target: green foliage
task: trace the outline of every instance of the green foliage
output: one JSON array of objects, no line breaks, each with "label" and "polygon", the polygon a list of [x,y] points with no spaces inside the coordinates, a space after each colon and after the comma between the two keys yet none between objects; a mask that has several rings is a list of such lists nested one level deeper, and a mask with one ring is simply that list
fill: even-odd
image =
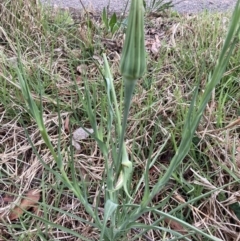
[{"label": "green foliage", "polygon": [[[50,150],[58,166],[61,173],[61,179],[74,193],[79,199],[87,211],[95,221],[99,229],[102,230],[101,235],[101,240],[115,240],[121,237],[123,233],[136,226],[135,221],[144,213],[150,211],[148,206],[156,194],[160,192],[189,151],[195,131],[213,90],[220,80],[223,74],[232,52],[234,45],[234,39],[239,33],[240,28],[238,24],[240,7],[237,7],[233,15],[232,25],[230,27],[229,32],[218,62],[212,74],[209,75],[208,82],[203,95],[199,96],[197,91],[199,86],[196,86],[182,134],[182,140],[165,174],[159,177],[158,182],[151,188],[149,187],[148,176],[147,174],[152,160],[150,159],[146,167],[144,196],[141,201],[141,205],[135,205],[130,196],[132,192],[128,190],[131,174],[131,168],[127,170],[132,164],[129,160],[125,144],[123,145],[126,122],[129,110],[132,93],[136,80],[132,76],[129,81],[129,72],[125,78],[125,94],[129,92],[126,96],[124,118],[122,127],[119,119],[120,113],[116,99],[116,94],[114,89],[113,82],[108,64],[105,57],[105,78],[107,83],[108,97],[108,110],[109,126],[108,133],[111,131],[112,121],[117,119],[117,132],[119,136],[119,142],[114,145],[113,142],[105,143],[101,130],[104,126],[99,129],[97,125],[93,102],[90,91],[87,89],[86,94],[86,107],[88,111],[89,119],[94,130],[94,135],[104,156],[106,164],[107,182],[107,190],[108,194],[105,201],[104,220],[99,220],[99,215],[95,213],[88,201],[83,194],[82,188],[78,184],[73,174],[73,180],[69,179],[63,167],[62,159],[60,151],[55,151],[50,141],[46,130],[43,123],[42,112],[37,106],[32,98],[27,84],[24,80],[23,69],[18,70],[18,75],[25,100],[31,114],[36,121],[43,139]],[[178,222],[185,227],[189,228],[195,232],[209,238],[209,240],[220,240],[203,232],[181,220],[161,211],[151,208],[152,212],[163,217],[167,217]],[[141,0],[139,0],[136,6],[132,5],[130,15],[134,24],[134,28],[140,27],[140,31],[142,31],[141,18],[136,18],[142,13],[135,14],[135,12],[140,10],[139,8]],[[138,44],[143,36],[135,37],[129,31],[126,38],[126,43],[132,42],[132,49],[135,43],[139,47],[138,51],[144,51],[144,45]],[[119,205],[119,201],[125,199],[126,204],[122,207],[125,213],[129,213],[128,217],[120,217],[116,210]],[[120,146],[119,151],[113,155],[113,164],[108,163],[108,150],[117,150],[118,143]],[[138,61],[134,61],[135,57],[134,54],[139,54],[137,51],[129,56],[123,55],[123,62],[131,63],[124,58],[131,59],[138,65]],[[143,74],[138,75],[139,69],[134,67],[130,71],[135,76],[139,77]],[[106,226],[107,220],[110,220],[110,227],[114,230],[110,231]],[[123,192],[119,189],[124,186],[125,192],[129,197],[124,197]],[[119,160],[121,160],[121,172],[119,168]],[[116,181],[116,175],[119,175],[120,180]],[[113,140],[113,137],[109,136],[108,140]],[[84,81],[87,88],[88,88],[88,82]],[[118,187],[113,189],[114,184]],[[122,74],[125,76],[125,69]],[[127,26],[131,29],[131,24]],[[121,220],[120,224],[116,220]],[[159,152],[156,157],[160,154]]]},{"label": "green foliage", "polygon": [[233,211],[239,220],[240,220],[240,203],[238,202],[236,202],[232,204],[231,203],[230,207]]},{"label": "green foliage", "polygon": [[[158,0],[151,0],[147,9],[150,12],[157,12],[155,13],[163,12],[173,7],[173,5],[172,1]],[[147,6],[145,0],[144,3],[145,7]]]},{"label": "green foliage", "polygon": [[116,13],[113,13],[110,17],[109,15],[106,8],[104,7],[103,11],[102,12],[102,20],[105,26],[106,33],[107,32],[111,32],[109,33],[113,34],[119,29],[120,25],[120,23],[118,19],[117,20],[117,16]]},{"label": "green foliage", "polygon": [[[43,166],[57,181],[57,187],[74,195],[91,218],[80,217],[60,208],[52,207],[53,210],[77,221],[86,224],[99,231],[100,240],[123,240],[131,230],[138,230],[138,234],[131,239],[142,238],[148,230],[154,230],[164,233],[170,233],[174,236],[174,240],[191,240],[190,235],[199,235],[207,240],[220,240],[207,232],[199,229],[182,219],[183,215],[182,210],[190,204],[214,192],[202,193],[202,186],[194,189],[194,185],[187,183],[177,171],[188,154],[193,142],[197,145],[202,141],[195,134],[196,130],[214,89],[220,82],[230,58],[240,30],[240,1],[238,1],[226,39],[218,60],[212,72],[208,74],[206,86],[201,89],[200,82],[196,84],[189,107],[188,113],[185,117],[180,144],[168,132],[163,136],[164,140],[158,147],[157,152],[154,148],[160,133],[164,131],[161,121],[156,121],[154,128],[149,134],[151,138],[147,147],[142,147],[133,136],[133,143],[139,150],[139,160],[141,154],[145,151],[147,158],[142,160],[140,169],[128,149],[128,144],[125,140],[125,130],[133,93],[137,79],[142,77],[145,69],[145,57],[142,8],[142,0],[132,2],[139,3],[131,9],[128,28],[136,28],[136,33],[132,35],[132,31],[127,31],[126,44],[132,45],[122,55],[122,72],[125,88],[123,105],[122,88],[117,88],[117,84],[114,82],[109,63],[105,54],[103,55],[104,63],[103,77],[105,90],[104,94],[98,93],[97,85],[83,76],[84,95],[80,91],[80,87],[76,84],[74,89],[87,115],[94,132],[91,136],[97,143],[104,160],[104,169],[102,180],[98,183],[90,183],[97,186],[98,193],[104,193],[103,203],[100,199],[100,195],[93,199],[88,189],[90,185],[78,171],[76,161],[72,149],[60,145],[63,137],[60,107],[62,103],[57,99],[58,117],[59,123],[57,146],[50,138],[44,122],[44,104],[42,100],[44,91],[40,82],[39,87],[40,103],[37,103],[28,84],[32,81],[21,61],[22,57],[19,52],[16,69],[17,77],[28,112],[35,121],[45,145],[49,149],[56,164],[54,167],[44,162],[37,149],[31,141],[30,134],[28,137],[33,149]],[[173,194],[173,189],[167,198],[162,200],[154,206],[152,203],[154,198],[166,187],[171,177],[183,185],[186,192],[192,191],[196,197],[166,213],[165,205]],[[165,150],[171,137],[175,146],[175,153],[171,158],[169,166],[164,169],[164,175],[159,174],[156,183],[149,181],[149,174],[156,163],[161,162],[160,157]],[[89,240],[87,237],[70,228],[49,221],[50,216],[45,210],[44,217],[25,212],[35,219],[45,223],[46,227],[55,228],[83,240]],[[102,19],[108,32],[115,33],[117,26],[117,17],[113,15],[109,20],[105,9],[102,15]],[[165,218],[176,222],[189,231],[186,235],[160,225]],[[222,123],[223,114],[220,112],[228,97],[228,91],[220,90],[219,94],[222,105],[219,106],[219,122]],[[154,221],[150,226],[141,222],[141,217],[150,213],[154,216]],[[40,206],[44,211],[48,206],[44,201]],[[237,216],[239,207],[235,206],[231,206]],[[122,109],[124,109],[124,116],[121,122]],[[98,94],[103,102],[98,103]],[[147,111],[151,111],[151,106],[146,106]],[[137,192],[142,189],[142,196]],[[134,117],[141,116],[140,112]],[[234,83],[230,78],[228,82]],[[62,19],[57,23],[62,24]],[[144,108],[141,112],[146,113]],[[136,128],[142,129],[141,125]],[[201,156],[194,153],[196,157]],[[147,86],[150,91],[151,86]],[[200,163],[196,163],[197,168]]]}]

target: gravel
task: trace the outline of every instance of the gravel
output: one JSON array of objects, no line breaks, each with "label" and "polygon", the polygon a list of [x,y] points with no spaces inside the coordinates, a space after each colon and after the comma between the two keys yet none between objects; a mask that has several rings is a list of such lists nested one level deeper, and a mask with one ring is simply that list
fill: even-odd
[{"label": "gravel", "polygon": [[[237,1],[238,0],[172,0],[175,10],[181,13],[195,13],[200,12],[206,10],[213,11],[217,11],[221,12],[233,9]],[[120,13],[123,12],[128,0],[72,0],[41,0],[44,4],[55,5],[62,8],[68,8],[81,9],[82,7],[81,2],[87,8],[93,9],[97,12],[101,12],[104,7],[107,7],[108,3],[110,2],[109,10],[112,12],[116,12]],[[153,0],[147,0],[149,5]],[[170,0],[165,0],[168,1]]]}]

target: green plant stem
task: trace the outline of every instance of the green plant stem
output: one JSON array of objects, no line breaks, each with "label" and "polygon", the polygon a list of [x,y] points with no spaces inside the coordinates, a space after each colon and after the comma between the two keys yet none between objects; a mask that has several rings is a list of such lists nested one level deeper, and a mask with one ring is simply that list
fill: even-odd
[{"label": "green plant stem", "polygon": [[135,86],[135,84],[137,80],[135,80],[124,78],[123,80],[125,85],[124,86],[124,111],[122,125],[121,134],[119,142],[119,152],[117,166],[117,174],[119,174],[121,165],[121,161],[122,155],[124,138],[126,129],[128,116],[131,102],[132,97]]}]

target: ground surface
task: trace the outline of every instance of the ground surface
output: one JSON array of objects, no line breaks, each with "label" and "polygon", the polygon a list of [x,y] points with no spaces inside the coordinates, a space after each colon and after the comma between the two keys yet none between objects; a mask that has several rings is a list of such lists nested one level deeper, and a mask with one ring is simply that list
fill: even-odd
[{"label": "ground surface", "polygon": [[[88,240],[136,240],[138,235],[140,240],[205,240],[239,241],[240,213],[240,135],[240,70],[239,66],[240,52],[239,31],[229,31],[230,38],[225,39],[231,14],[175,14],[170,11],[161,17],[146,13],[145,30],[145,42],[148,55],[147,71],[142,79],[137,82],[130,111],[126,133],[127,150],[133,163],[134,171],[128,189],[132,198],[128,198],[123,189],[113,191],[122,183],[115,170],[118,166],[119,133],[121,122],[116,114],[123,109],[123,90],[119,67],[125,30],[124,25],[110,26],[100,18],[89,18],[90,14],[82,14],[74,23],[67,13],[46,10],[36,6],[36,0],[0,1],[0,182],[0,241],[28,241],[51,240],[71,241]],[[209,96],[210,100],[196,130],[195,114],[207,99],[205,85],[212,87],[217,79],[219,83]],[[159,190],[147,208],[138,217],[141,203],[146,203],[148,194],[155,186]],[[171,164],[175,169],[168,183],[159,189],[156,185],[166,173]],[[105,52],[112,73],[115,92],[110,84],[110,77],[102,59]],[[81,126],[88,128],[95,127],[96,133],[83,140]],[[232,22],[233,29],[240,29],[240,8]],[[119,232],[119,238],[100,237],[105,230],[107,237]],[[230,44],[218,58],[224,42]],[[227,67],[222,80],[218,79],[226,63]],[[191,100],[197,93],[193,90],[199,90],[195,101],[190,106]],[[179,158],[184,156],[186,156],[179,166]],[[230,48],[233,52],[232,56],[228,55]],[[113,33],[111,26],[118,30]],[[198,8],[191,7],[192,12]],[[234,49],[231,44],[236,44]]]},{"label": "ground surface", "polygon": [[[206,9],[213,11],[225,11],[233,8],[236,2],[236,0],[173,0],[174,8],[178,11],[184,13],[194,13],[202,11]],[[100,11],[110,3],[110,11],[122,12],[128,1],[129,0],[120,0],[122,1],[116,0],[82,0],[41,0],[46,3],[47,2],[52,5],[57,5],[61,7],[79,8],[83,7],[81,5],[93,7],[96,11]],[[151,3],[151,0],[147,0],[146,2]]]}]

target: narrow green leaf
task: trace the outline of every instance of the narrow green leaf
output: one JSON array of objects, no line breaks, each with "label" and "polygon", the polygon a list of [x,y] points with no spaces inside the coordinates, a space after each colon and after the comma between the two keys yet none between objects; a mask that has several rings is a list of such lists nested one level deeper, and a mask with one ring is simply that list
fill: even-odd
[{"label": "narrow green leaf", "polygon": [[115,13],[114,13],[111,18],[109,22],[109,26],[111,30],[111,33],[114,27],[117,23],[117,17]]},{"label": "narrow green leaf", "polygon": [[107,200],[105,204],[104,210],[104,214],[103,227],[102,226],[100,241],[103,240],[104,235],[106,235],[106,228],[107,222],[110,218],[111,216],[118,206],[118,205],[110,200]]},{"label": "narrow green leaf", "polygon": [[102,21],[104,22],[105,26],[107,29],[108,30],[109,29],[108,18],[107,12],[105,6],[102,13]]}]

